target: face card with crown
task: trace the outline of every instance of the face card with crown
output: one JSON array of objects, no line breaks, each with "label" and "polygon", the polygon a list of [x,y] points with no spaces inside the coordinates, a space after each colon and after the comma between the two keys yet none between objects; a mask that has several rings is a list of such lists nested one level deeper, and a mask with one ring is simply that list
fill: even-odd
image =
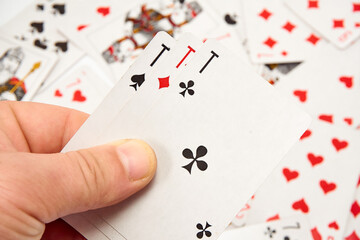
[{"label": "face card with crown", "polygon": [[200,0],[189,0],[185,1],[179,0],[161,0],[159,1],[151,1],[141,4],[137,4],[125,13],[113,19],[109,23],[87,32],[87,38],[95,49],[98,56],[101,56],[102,60],[109,66],[115,78],[119,79],[127,69],[136,59],[157,32],[164,31],[176,39],[184,32],[190,32],[200,38],[205,37],[206,33],[215,28],[218,24],[215,19],[213,11],[206,1]]},{"label": "face card with crown", "polygon": [[321,39],[308,28],[287,9],[284,6],[280,0],[262,0],[258,1],[243,1],[243,7],[248,44],[251,60],[255,63],[280,63],[299,62],[305,60],[305,53],[312,50],[317,47],[318,41]]},{"label": "face card with crown", "polygon": [[[295,146],[288,153],[266,181],[256,192],[251,204],[251,209],[246,212],[246,225],[261,223],[266,221],[282,219],[297,214],[307,216],[310,222],[311,232],[314,239],[341,239],[344,233],[350,204],[353,200],[355,186],[359,176],[360,163],[357,159],[360,153],[358,146],[360,136],[353,130],[327,124],[320,121],[314,121]],[[337,206],[332,209],[328,206]]]},{"label": "face card with crown", "polygon": [[282,0],[293,12],[299,16],[332,43],[339,48],[346,48],[355,40],[360,36],[360,2],[352,0],[336,0],[330,1],[308,0]]},{"label": "face card with crown", "polygon": [[1,37],[0,42],[0,99],[4,100],[27,101],[31,100],[34,95],[53,67],[56,62],[56,55],[47,54],[36,49],[32,49],[25,45],[8,38]]}]

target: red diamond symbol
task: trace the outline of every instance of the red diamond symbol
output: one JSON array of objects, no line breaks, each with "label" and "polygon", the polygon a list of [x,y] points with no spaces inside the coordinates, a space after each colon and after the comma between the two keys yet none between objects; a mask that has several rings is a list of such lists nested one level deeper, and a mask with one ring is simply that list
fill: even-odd
[{"label": "red diamond symbol", "polygon": [[333,22],[333,28],[344,28],[344,20],[342,19],[334,19]]},{"label": "red diamond symbol", "polygon": [[360,3],[353,3],[353,12],[355,12],[360,11]]},{"label": "red diamond symbol", "polygon": [[355,22],[355,27],[360,27],[360,22],[356,23]]},{"label": "red diamond symbol", "polygon": [[269,47],[272,48],[277,42],[270,37],[268,37],[267,40],[266,39],[263,43]]},{"label": "red diamond symbol", "polygon": [[163,78],[158,78],[159,82],[159,89],[164,88],[170,87],[169,86],[169,80],[170,76]]},{"label": "red diamond symbol", "polygon": [[359,181],[358,179],[357,187],[359,187],[360,185],[360,175],[359,177]]},{"label": "red diamond symbol", "polygon": [[262,12],[258,14],[260,15],[259,16],[264,18],[265,20],[269,20],[268,19],[272,14],[272,13],[268,11],[268,10],[264,8]]},{"label": "red diamond symbol", "polygon": [[345,237],[345,240],[360,240],[360,239],[357,235],[355,231],[353,231],[349,236]]},{"label": "red diamond symbol", "polygon": [[306,40],[314,45],[318,44],[317,43],[320,39],[320,38],[313,34],[311,34]]},{"label": "red diamond symbol", "polygon": [[291,33],[292,31],[296,26],[292,24],[292,23],[288,21],[285,25],[284,24],[282,28],[286,30]]},{"label": "red diamond symbol", "polygon": [[287,56],[288,53],[285,51],[284,51],[280,53],[284,56]]},{"label": "red diamond symbol", "polygon": [[351,207],[351,212],[356,219],[357,216],[360,212],[360,207],[357,201],[355,200]]},{"label": "red diamond symbol", "polygon": [[308,3],[308,8],[318,8],[318,0],[309,0]]}]

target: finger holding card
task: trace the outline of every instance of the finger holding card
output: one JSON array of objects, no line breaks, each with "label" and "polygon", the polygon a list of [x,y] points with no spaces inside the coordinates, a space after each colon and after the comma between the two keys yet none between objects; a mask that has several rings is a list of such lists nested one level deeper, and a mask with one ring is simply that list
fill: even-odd
[{"label": "finger holding card", "polygon": [[[96,211],[97,215],[128,239],[189,239],[216,238],[225,228],[239,209],[263,181],[287,150],[298,138],[309,121],[307,115],[299,111],[276,94],[271,86],[266,83],[222,47],[212,40],[208,40],[190,62],[186,68],[176,79],[176,83],[171,85],[150,111],[145,113],[137,122],[130,116],[126,118],[117,116],[102,126],[106,126],[96,138],[96,143],[112,141],[120,137],[144,139],[153,146],[158,158],[158,173],[149,188],[130,200],[120,205]],[[88,140],[80,142],[74,139],[63,151],[67,151],[75,147],[85,147],[89,144]],[[115,101],[118,96],[110,94],[108,98]],[[142,225],[142,230],[138,232],[138,225]],[[146,216],[152,216],[150,222]],[[125,111],[130,104],[121,110]],[[129,101],[137,101],[135,97]],[[225,200],[217,196],[225,196]],[[91,125],[85,124],[84,129]]]}]

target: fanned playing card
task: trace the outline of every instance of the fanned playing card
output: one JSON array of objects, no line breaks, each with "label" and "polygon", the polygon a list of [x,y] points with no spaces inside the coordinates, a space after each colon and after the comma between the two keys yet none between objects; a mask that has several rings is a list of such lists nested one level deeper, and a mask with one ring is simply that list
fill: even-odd
[{"label": "fanned playing card", "polygon": [[[246,202],[292,145],[298,139],[309,123],[309,117],[283,98],[267,83],[240,61],[216,42],[210,39],[202,46],[179,76],[165,89],[159,89],[167,91],[159,98],[143,98],[136,96],[114,114],[109,115],[107,111],[95,112],[63,150],[68,151],[111,141],[121,138],[140,138],[146,140],[155,150],[158,160],[158,170],[152,184],[143,192],[121,204],[91,212],[118,232],[126,239],[196,239],[217,238],[226,227],[242,205]],[[116,103],[119,90],[115,87],[98,109],[108,102]],[[119,113],[131,108],[141,119],[136,121],[131,114],[120,118]],[[136,105],[140,106],[151,100],[154,104],[147,110],[136,113]],[[91,233],[81,231],[91,240]],[[129,75],[125,75],[124,81],[129,81]],[[113,105],[111,112],[118,108]],[[95,125],[98,131],[93,131]],[[146,216],[152,216],[150,221]],[[137,226],[142,226],[140,232]]]},{"label": "fanned playing card", "polygon": [[40,86],[54,66],[57,59],[55,55],[42,52],[38,50],[30,48],[22,43],[9,38],[0,37],[0,100],[30,101]]}]

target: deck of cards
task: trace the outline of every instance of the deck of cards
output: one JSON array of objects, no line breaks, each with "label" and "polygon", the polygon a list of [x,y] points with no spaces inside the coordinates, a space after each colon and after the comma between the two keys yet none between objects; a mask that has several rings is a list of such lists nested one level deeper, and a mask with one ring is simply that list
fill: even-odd
[{"label": "deck of cards", "polygon": [[151,145],[157,156],[158,164],[157,173],[150,185],[136,195],[117,205],[64,217],[65,221],[90,240],[177,240],[192,239],[251,240],[340,239],[353,240],[360,239],[360,91],[360,2],[356,0],[240,0],[150,0],[121,1],[111,0],[37,0],[28,5],[17,17],[0,27],[0,100],[42,102],[71,108],[92,114],[62,151],[65,152],[107,143],[115,140],[131,138],[143,139]]}]

